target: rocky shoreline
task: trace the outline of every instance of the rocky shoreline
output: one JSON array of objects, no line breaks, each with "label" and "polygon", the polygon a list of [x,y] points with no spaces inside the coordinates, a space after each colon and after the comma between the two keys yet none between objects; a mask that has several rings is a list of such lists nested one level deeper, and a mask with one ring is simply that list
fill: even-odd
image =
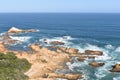
[{"label": "rocky shoreline", "polygon": [[[49,46],[49,48],[42,46],[38,43],[32,44],[29,46],[28,47],[32,50],[30,51],[23,51],[19,52],[19,51],[8,50],[5,46],[6,45],[13,44],[17,42],[17,40],[14,40],[9,37],[10,33],[19,34],[17,33],[30,32],[35,32],[35,30],[34,29],[28,30],[23,30],[15,28],[11,28],[5,35],[4,34],[2,40],[0,42],[0,52],[5,52],[3,53],[10,52],[14,52],[18,58],[26,58],[32,65],[30,70],[25,73],[30,79],[28,80],[55,80],[57,78],[61,78],[65,79],[72,80],[82,79],[84,76],[84,74],[72,73],[66,73],[68,74],[62,73],[58,73],[54,72],[58,69],[61,70],[66,69],[64,70],[69,70],[69,69],[66,64],[66,62],[72,62],[71,59],[73,57],[77,57],[77,60],[81,62],[83,62],[87,59],[93,59],[97,56],[99,56],[103,55],[103,52],[101,51],[85,50],[84,54],[83,52],[82,54],[78,49],[65,47],[63,42],[55,41],[54,41],[50,43],[54,45],[53,46]],[[98,62],[92,61],[94,62],[90,62],[88,65],[95,68],[104,66],[106,64],[102,62]],[[115,64],[116,65],[112,67],[114,68],[108,71],[112,72],[120,72],[120,64]],[[58,45],[62,45],[63,46],[58,46]],[[47,44],[46,41],[45,43]]]}]

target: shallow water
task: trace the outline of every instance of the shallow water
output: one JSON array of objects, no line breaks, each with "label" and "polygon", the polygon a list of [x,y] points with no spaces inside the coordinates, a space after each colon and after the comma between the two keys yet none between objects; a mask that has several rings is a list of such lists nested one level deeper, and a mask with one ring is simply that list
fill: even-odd
[{"label": "shallow water", "polygon": [[[111,66],[115,64],[120,62],[119,53],[120,55],[120,14],[107,14],[82,13],[56,13],[58,14],[54,13],[1,13],[0,16],[0,31],[1,35],[13,26],[23,29],[38,29],[39,31],[35,33],[29,33],[19,34],[11,36],[13,39],[17,39],[21,41],[19,44],[14,45],[10,45],[10,49],[19,50],[28,50],[27,46],[31,43],[39,42],[41,45],[45,45],[42,42],[43,39],[46,38],[48,42],[49,41],[55,40],[62,41],[66,43],[65,46],[72,47],[76,48],[80,50],[80,52],[84,52],[86,49],[97,50],[103,51],[104,55],[96,58],[95,61],[105,62],[105,64],[103,67],[97,68],[96,69],[89,66],[88,67],[88,62],[92,61],[93,60],[88,60],[85,62],[84,63],[76,61],[72,64],[69,63],[68,65],[70,69],[78,73],[82,73],[85,74],[85,78],[82,80],[118,80],[120,79],[119,75],[120,75],[119,73],[111,73],[107,70],[111,69]],[[67,39],[63,39],[63,35],[67,37]]]}]

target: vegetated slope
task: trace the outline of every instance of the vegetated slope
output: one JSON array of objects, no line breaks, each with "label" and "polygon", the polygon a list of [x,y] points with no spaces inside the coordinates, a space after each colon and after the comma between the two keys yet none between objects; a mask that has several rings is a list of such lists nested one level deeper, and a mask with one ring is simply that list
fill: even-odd
[{"label": "vegetated slope", "polygon": [[16,57],[14,53],[10,52],[6,54],[2,53],[0,53],[0,80],[28,80],[28,78],[25,74],[24,76],[24,72],[28,70],[31,66],[31,64],[25,59],[20,59]]}]

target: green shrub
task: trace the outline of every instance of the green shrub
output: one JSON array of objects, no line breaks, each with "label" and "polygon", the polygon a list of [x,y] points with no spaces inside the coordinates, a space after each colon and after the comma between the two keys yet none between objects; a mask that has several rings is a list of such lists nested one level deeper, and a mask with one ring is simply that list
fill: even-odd
[{"label": "green shrub", "polygon": [[25,59],[18,59],[15,55],[14,53],[10,52],[6,54],[0,53],[0,80],[28,80],[28,78],[25,74],[24,76],[24,72],[28,70],[29,68],[30,70],[31,64]]}]

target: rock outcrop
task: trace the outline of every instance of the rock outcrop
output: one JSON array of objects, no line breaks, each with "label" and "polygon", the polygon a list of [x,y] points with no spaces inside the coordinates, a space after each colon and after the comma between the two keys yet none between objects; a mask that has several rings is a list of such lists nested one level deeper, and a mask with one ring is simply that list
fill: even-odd
[{"label": "rock outcrop", "polygon": [[56,41],[51,41],[50,44],[55,45],[64,45],[65,43],[64,42]]},{"label": "rock outcrop", "polygon": [[85,61],[85,58],[78,57],[77,60],[83,62]]},{"label": "rock outcrop", "polygon": [[69,53],[73,54],[71,53],[76,53],[74,54],[79,53],[79,50],[74,48],[72,48],[62,47],[64,46],[60,47],[57,49],[61,51],[62,52]]},{"label": "rock outcrop", "polygon": [[94,62],[90,62],[89,65],[95,67],[100,67],[104,65],[104,63]]},{"label": "rock outcrop", "polygon": [[19,29],[15,27],[13,27],[9,29],[8,32],[9,33],[18,33],[31,32],[36,32],[38,30],[33,29],[25,30]]},{"label": "rock outcrop", "polygon": [[36,43],[31,45],[28,47],[34,51],[39,52],[42,47],[41,47],[39,43]]},{"label": "rock outcrop", "polygon": [[103,55],[103,52],[99,51],[87,50],[86,49],[85,54],[92,55]]},{"label": "rock outcrop", "polygon": [[84,62],[86,58],[90,59],[94,59],[96,57],[94,56],[82,55],[78,55],[80,56],[71,56],[73,57],[77,57],[77,60],[83,62]]},{"label": "rock outcrop", "polygon": [[0,42],[0,52],[4,52],[6,49],[3,42]]},{"label": "rock outcrop", "polygon": [[4,44],[14,44],[20,41],[16,40],[15,40],[10,37],[8,33],[5,33],[2,37],[2,42],[3,40]]},{"label": "rock outcrop", "polygon": [[47,74],[49,78],[61,78],[71,80],[75,80],[83,78],[81,74],[60,74],[50,73],[48,74]]},{"label": "rock outcrop", "polygon": [[112,72],[120,72],[120,64],[115,64],[111,70],[108,71]]},{"label": "rock outcrop", "polygon": [[78,53],[79,50],[74,48],[70,48],[66,51],[68,51],[68,53]]}]

